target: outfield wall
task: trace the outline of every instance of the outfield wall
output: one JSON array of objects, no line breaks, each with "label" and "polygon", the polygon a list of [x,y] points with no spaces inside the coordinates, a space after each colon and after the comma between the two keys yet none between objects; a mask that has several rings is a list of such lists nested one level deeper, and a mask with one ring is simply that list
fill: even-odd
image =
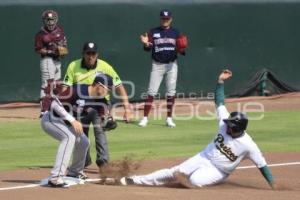
[{"label": "outfield wall", "polygon": [[101,58],[105,60],[114,66],[123,80],[135,82],[135,94],[130,100],[138,100],[147,89],[150,71],[150,55],[143,51],[139,39],[140,34],[159,24],[158,12],[163,8],[168,8],[173,12],[174,20],[174,26],[181,30],[188,35],[190,44],[186,57],[180,56],[179,63],[178,92],[188,93],[193,92],[205,96],[208,91],[213,91],[217,74],[224,67],[232,69],[235,76],[228,84],[226,92],[232,92],[241,88],[254,73],[263,67],[270,69],[284,81],[295,87],[300,87],[300,66],[300,27],[299,23],[300,15],[300,1],[284,1],[226,0],[222,1],[214,0],[203,0],[171,1],[159,0],[149,1],[127,0],[123,1],[93,0],[82,1],[76,0],[62,1],[54,0],[50,1],[26,0],[1,0],[0,5],[1,60],[0,81],[0,102],[15,101],[37,101],[39,96],[40,80],[39,57],[33,50],[34,36],[41,26],[40,16],[43,10],[49,8],[57,10],[60,16],[60,23],[64,28],[68,39],[70,54],[63,60],[63,75],[66,69],[68,62],[81,56],[81,47],[84,42],[90,40],[96,41],[99,45]]}]

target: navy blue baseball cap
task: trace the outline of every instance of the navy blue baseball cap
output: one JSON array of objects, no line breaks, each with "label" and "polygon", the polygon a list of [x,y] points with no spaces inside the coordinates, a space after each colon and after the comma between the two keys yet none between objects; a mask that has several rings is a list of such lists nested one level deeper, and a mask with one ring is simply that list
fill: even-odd
[{"label": "navy blue baseball cap", "polygon": [[165,9],[160,12],[160,17],[163,18],[171,18],[172,17],[172,13],[168,10]]},{"label": "navy blue baseball cap", "polygon": [[97,43],[91,42],[86,42],[83,47],[83,53],[89,52],[93,52],[97,53],[98,52],[98,48],[96,44]]},{"label": "navy blue baseball cap", "polygon": [[111,90],[113,86],[113,80],[111,76],[105,74],[99,73],[97,73],[94,80],[93,84],[99,84],[109,90]]}]

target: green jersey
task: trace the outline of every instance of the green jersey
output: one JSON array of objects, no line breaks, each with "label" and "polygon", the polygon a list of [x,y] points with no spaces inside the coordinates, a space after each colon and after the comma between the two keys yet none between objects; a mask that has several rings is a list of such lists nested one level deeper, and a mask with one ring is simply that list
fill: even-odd
[{"label": "green jersey", "polygon": [[64,80],[64,84],[70,86],[76,84],[86,84],[90,85],[92,84],[97,73],[102,73],[111,76],[113,80],[114,87],[117,87],[122,84],[122,82],[120,78],[113,68],[113,67],[103,60],[97,59],[97,64],[93,67],[89,69],[84,66],[81,58],[70,63],[67,69],[66,76],[65,74]]}]

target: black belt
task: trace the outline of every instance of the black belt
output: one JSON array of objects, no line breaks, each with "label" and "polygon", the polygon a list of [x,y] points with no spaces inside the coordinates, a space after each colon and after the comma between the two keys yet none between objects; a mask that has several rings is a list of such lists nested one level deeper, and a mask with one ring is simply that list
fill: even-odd
[{"label": "black belt", "polygon": [[176,59],[171,61],[164,62],[158,61],[154,59],[153,58],[154,61],[162,64],[167,64],[172,63],[176,61]]}]

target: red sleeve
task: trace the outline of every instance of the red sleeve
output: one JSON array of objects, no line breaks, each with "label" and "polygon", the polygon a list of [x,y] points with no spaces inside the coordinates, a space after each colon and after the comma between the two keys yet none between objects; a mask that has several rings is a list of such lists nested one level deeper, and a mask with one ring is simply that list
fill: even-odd
[{"label": "red sleeve", "polygon": [[63,28],[59,26],[59,31],[61,35],[60,42],[59,40],[60,45],[62,45],[66,47],[67,47],[67,39],[65,35],[64,30]]},{"label": "red sleeve", "polygon": [[35,43],[34,48],[35,46],[35,51],[37,51],[43,48],[43,40],[41,39],[43,39],[41,34],[39,33],[37,33],[35,37]]}]

